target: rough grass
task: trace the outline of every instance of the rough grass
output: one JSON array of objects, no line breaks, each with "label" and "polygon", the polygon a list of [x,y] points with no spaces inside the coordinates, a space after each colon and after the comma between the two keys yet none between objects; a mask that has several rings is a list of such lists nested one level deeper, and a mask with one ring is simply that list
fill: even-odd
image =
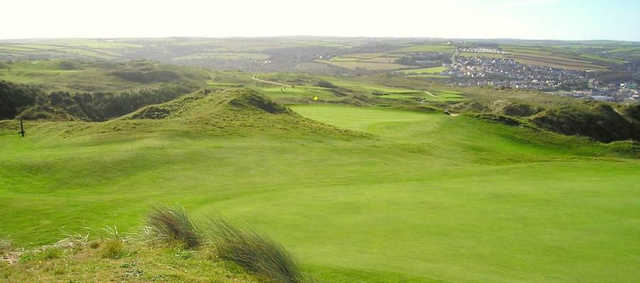
[{"label": "rough grass", "polygon": [[197,227],[183,209],[179,209],[163,207],[155,207],[147,217],[147,224],[153,237],[168,243],[178,243],[185,248],[192,249],[201,245],[202,240]]},{"label": "rough grass", "polygon": [[224,219],[216,218],[211,218],[207,224],[208,233],[212,238],[217,257],[235,263],[249,271],[275,282],[292,283],[302,282],[302,275],[297,265],[284,247],[270,239],[255,232],[249,229],[240,228],[231,224]]},{"label": "rough grass", "polygon": [[101,245],[100,256],[103,258],[114,259],[118,259],[124,256],[125,255],[124,242],[120,239],[110,239],[106,241]]},{"label": "rough grass", "polygon": [[242,282],[247,283],[264,282],[238,268],[234,268],[224,261],[212,260],[206,251],[186,251],[163,247],[151,247],[139,241],[129,238],[126,242],[107,239],[93,241],[97,246],[106,247],[114,246],[116,251],[125,249],[132,252],[124,253],[115,253],[105,257],[104,248],[100,249],[89,246],[73,248],[54,248],[40,252],[27,252],[22,256],[26,259],[12,264],[5,264],[0,261],[0,281],[5,282],[169,282]]}]

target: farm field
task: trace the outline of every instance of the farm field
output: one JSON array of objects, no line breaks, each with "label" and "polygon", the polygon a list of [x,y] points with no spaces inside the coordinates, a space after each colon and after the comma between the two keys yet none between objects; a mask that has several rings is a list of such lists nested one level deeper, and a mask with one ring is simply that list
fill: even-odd
[{"label": "farm field", "polygon": [[526,64],[573,70],[594,70],[603,71],[607,70],[607,67],[601,64],[603,62],[610,63],[614,60],[618,64],[620,62],[613,59],[609,59],[609,60],[587,55],[588,56],[579,55],[570,50],[550,47],[548,48],[524,46],[502,46],[502,49],[508,53],[504,57],[513,59],[523,64]]},{"label": "farm field", "polygon": [[[4,220],[0,236],[26,246],[49,243],[73,232],[88,231],[100,235],[102,227],[117,225],[123,233],[139,231],[142,218],[151,206],[159,204],[181,205],[198,217],[218,212],[236,222],[247,223],[286,246],[309,273],[319,280],[329,282],[496,282],[535,281],[539,282],[602,281],[631,282],[640,275],[635,267],[640,246],[638,225],[640,193],[637,176],[640,163],[611,146],[584,139],[485,122],[471,118],[386,109],[330,105],[303,105],[290,107],[303,117],[352,131],[339,134],[286,126],[268,114],[239,122],[217,121],[216,128],[205,130],[216,116],[206,107],[195,108],[187,129],[179,120],[118,120],[90,125],[82,122],[28,122],[28,136],[20,140],[12,130],[2,129],[0,155],[0,215]],[[452,93],[433,93],[437,95],[456,95]]]},{"label": "farm field", "polygon": [[408,74],[418,74],[416,75],[425,74],[439,74],[447,70],[447,68],[445,67],[439,66],[441,67],[432,67],[426,68],[412,69],[400,71],[401,73]]},{"label": "farm field", "polygon": [[328,60],[316,60],[316,62],[327,64],[351,70],[360,69],[378,71],[393,70],[407,68],[408,66],[395,63],[395,60],[399,58],[393,54],[379,53],[366,53],[364,54],[351,54],[339,57],[335,57]]}]

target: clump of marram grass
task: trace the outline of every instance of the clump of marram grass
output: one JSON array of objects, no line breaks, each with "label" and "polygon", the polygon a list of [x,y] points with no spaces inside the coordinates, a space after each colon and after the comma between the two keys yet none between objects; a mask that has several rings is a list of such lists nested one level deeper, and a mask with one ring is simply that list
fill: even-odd
[{"label": "clump of marram grass", "polygon": [[292,283],[302,282],[302,275],[291,255],[279,244],[251,230],[239,228],[232,225],[223,219],[217,218],[215,219],[210,219],[205,227],[214,244],[216,256],[220,259],[230,261],[240,266],[249,271],[275,282]]},{"label": "clump of marram grass", "polygon": [[120,239],[109,239],[104,242],[100,251],[100,254],[102,258],[114,259],[118,259],[124,256],[125,255],[125,251],[124,242]]},{"label": "clump of marram grass", "polygon": [[198,232],[197,226],[196,226],[183,209],[176,209],[165,207],[155,207],[147,218],[147,223],[150,233],[154,238],[159,239],[168,243],[179,243],[185,248],[190,249],[195,248],[201,245],[202,240]]},{"label": "clump of marram grass", "polygon": [[114,259],[118,259],[124,256],[126,253],[125,251],[124,240],[121,236],[116,226],[112,227],[107,227],[103,230],[111,237],[102,243],[102,247],[99,252],[102,258]]}]

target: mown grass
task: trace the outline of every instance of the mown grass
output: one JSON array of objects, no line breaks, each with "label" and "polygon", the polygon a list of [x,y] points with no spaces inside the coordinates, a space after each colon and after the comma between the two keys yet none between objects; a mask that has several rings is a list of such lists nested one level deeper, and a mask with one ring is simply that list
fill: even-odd
[{"label": "mown grass", "polygon": [[[302,271],[329,282],[431,282],[437,280],[456,282],[571,281],[599,282],[604,281],[629,282],[640,276],[635,266],[640,232],[634,222],[640,215],[637,203],[640,199],[637,175],[640,162],[618,148],[582,139],[486,122],[470,118],[373,108],[321,105],[292,107],[299,114],[325,123],[369,134],[361,136],[326,135],[283,126],[261,115],[262,123],[247,119],[241,129],[227,132],[236,116],[221,116],[204,105],[186,130],[181,121],[120,121],[100,124],[68,123],[27,124],[28,138],[18,138],[13,131],[5,131],[0,137],[0,198],[3,206],[0,215],[4,220],[0,236],[23,246],[54,242],[64,235],[89,227],[95,229],[116,224],[124,231],[136,231],[149,208],[158,203],[178,203],[199,217],[218,211],[233,219],[241,219],[284,245],[300,262]],[[86,261],[102,273],[101,258]],[[190,275],[174,269],[165,272],[199,277],[204,270]],[[218,120],[215,129],[201,126]],[[130,262],[126,256],[116,261]],[[125,126],[136,129],[115,130]],[[197,260],[186,262],[201,266]]]}]

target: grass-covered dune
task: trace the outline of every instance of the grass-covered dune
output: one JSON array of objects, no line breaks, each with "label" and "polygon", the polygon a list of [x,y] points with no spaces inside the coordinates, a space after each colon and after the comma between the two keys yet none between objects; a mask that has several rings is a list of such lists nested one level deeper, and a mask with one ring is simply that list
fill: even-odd
[{"label": "grass-covered dune", "polygon": [[637,266],[640,206],[638,149],[632,143],[620,142],[605,144],[524,127],[513,127],[467,117],[376,108],[329,105],[307,105],[282,108],[250,90],[235,89],[207,94],[198,93],[163,104],[150,106],[122,118],[100,123],[74,122],[26,122],[27,137],[19,138],[15,133],[15,121],[2,121],[0,156],[0,214],[3,221],[0,237],[26,248],[54,242],[70,234],[89,231],[95,238],[104,234],[103,227],[116,225],[122,233],[140,231],[144,217],[151,207],[161,204],[184,206],[195,217],[221,213],[233,222],[247,224],[285,246],[298,260],[303,272],[323,282],[502,282],[526,281],[547,282],[632,282],[640,276]]}]

